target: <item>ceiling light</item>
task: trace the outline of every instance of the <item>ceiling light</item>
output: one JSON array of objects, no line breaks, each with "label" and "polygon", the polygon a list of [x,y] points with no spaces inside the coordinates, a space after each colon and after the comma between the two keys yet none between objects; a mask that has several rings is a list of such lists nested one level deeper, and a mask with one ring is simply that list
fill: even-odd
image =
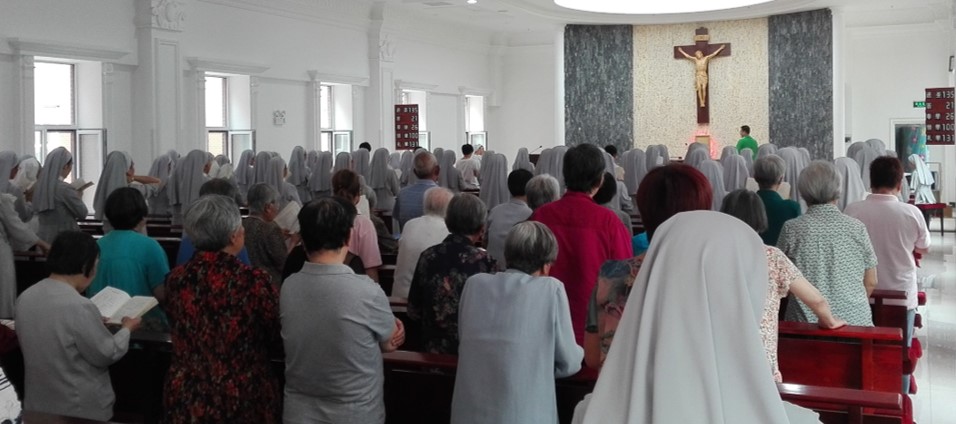
[{"label": "ceiling light", "polygon": [[478,0],[467,0],[466,3],[469,4],[477,4],[478,2]]},{"label": "ceiling light", "polygon": [[616,14],[670,14],[704,12],[744,7],[769,2],[774,0],[671,0],[665,1],[645,0],[554,0],[555,4],[562,7],[581,11]]}]

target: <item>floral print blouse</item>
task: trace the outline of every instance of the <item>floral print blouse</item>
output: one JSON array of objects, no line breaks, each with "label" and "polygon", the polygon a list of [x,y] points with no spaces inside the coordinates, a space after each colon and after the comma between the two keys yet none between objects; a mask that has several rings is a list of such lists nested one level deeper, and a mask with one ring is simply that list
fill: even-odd
[{"label": "floral print blouse", "polygon": [[223,252],[197,252],[189,262],[172,270],[166,281],[168,303],[166,310],[170,319],[173,354],[164,389],[164,401],[168,423],[278,423],[281,416],[281,386],[270,365],[270,347],[281,347],[278,293],[267,272],[244,265],[234,256]]},{"label": "floral print blouse", "polygon": [[408,310],[409,318],[421,325],[422,333],[426,351],[431,353],[458,354],[458,309],[460,297],[467,279],[473,275],[480,273],[491,273],[495,268],[495,262],[484,249],[477,248],[468,238],[461,235],[451,234],[441,243],[425,250],[420,257],[409,289]]}]

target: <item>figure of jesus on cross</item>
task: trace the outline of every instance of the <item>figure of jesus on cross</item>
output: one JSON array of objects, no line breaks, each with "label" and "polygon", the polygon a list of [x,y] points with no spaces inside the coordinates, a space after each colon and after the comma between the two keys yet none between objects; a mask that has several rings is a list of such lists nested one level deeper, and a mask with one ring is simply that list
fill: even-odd
[{"label": "figure of jesus on cross", "polygon": [[[696,30],[695,39],[695,45],[685,46],[675,46],[674,58],[679,59],[686,59],[695,63],[695,88],[697,96],[698,124],[709,123],[708,91],[709,79],[708,71],[711,59],[730,55],[730,43],[714,44],[709,43],[710,37],[706,28],[701,27]],[[693,50],[693,55],[689,54],[686,50]]]}]

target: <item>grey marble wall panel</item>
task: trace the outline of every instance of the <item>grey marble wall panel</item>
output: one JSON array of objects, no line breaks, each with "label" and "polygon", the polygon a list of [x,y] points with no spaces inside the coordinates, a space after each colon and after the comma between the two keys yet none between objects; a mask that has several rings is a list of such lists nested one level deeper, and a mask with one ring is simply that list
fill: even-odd
[{"label": "grey marble wall panel", "polygon": [[603,146],[613,144],[622,152],[631,149],[633,145],[634,96],[633,87],[633,27],[629,25],[604,26],[596,25],[568,25],[565,30],[565,118],[566,130],[565,143],[569,146],[587,143]]},{"label": "grey marble wall panel", "polygon": [[833,49],[832,42],[833,32],[831,11],[826,9],[769,17],[769,109],[770,141],[780,146],[806,147],[814,159],[833,159],[833,88],[832,67]]}]

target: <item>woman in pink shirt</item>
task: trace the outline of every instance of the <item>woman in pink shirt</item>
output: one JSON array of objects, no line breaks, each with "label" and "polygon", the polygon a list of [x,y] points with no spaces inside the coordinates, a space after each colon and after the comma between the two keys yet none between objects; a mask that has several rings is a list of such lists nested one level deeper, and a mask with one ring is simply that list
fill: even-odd
[{"label": "woman in pink shirt", "polygon": [[[377,283],[379,279],[378,269],[383,264],[379,248],[377,235],[374,225],[368,216],[356,215],[349,244],[349,252],[360,258],[365,268],[366,275]],[[358,173],[345,168],[335,173],[332,178],[332,192],[334,196],[340,197],[357,205],[362,193],[362,187]]]}]

